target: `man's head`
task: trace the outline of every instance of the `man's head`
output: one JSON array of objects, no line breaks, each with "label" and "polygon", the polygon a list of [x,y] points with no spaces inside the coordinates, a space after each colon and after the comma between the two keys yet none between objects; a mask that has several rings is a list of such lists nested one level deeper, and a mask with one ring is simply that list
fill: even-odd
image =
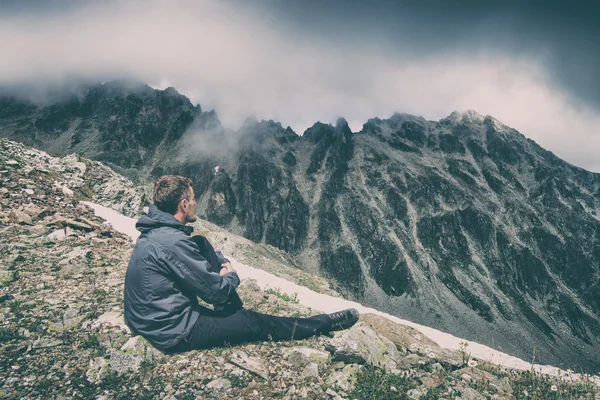
[{"label": "man's head", "polygon": [[191,179],[174,175],[166,175],[159,178],[154,187],[153,201],[156,207],[160,210],[171,214],[182,223],[193,222],[197,219],[194,212],[196,202]]}]

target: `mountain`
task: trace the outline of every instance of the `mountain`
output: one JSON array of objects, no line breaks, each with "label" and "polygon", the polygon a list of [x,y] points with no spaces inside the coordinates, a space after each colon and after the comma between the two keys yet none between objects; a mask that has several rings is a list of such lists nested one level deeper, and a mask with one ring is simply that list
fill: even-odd
[{"label": "mountain", "polygon": [[[171,355],[159,352],[141,337],[132,335],[123,319],[123,286],[126,267],[133,245],[122,219],[132,226],[136,221],[116,212],[138,217],[143,200],[139,188],[100,163],[73,155],[60,158],[0,138],[0,378],[0,396],[4,399],[38,398],[183,399],[318,398],[351,399],[521,398],[525,392],[536,398],[592,398],[599,393],[599,377],[547,368],[552,375],[541,376],[523,361],[517,371],[470,355],[477,343],[464,344],[456,351],[441,347],[417,329],[371,313],[363,313],[358,324],[351,329],[305,340],[278,342],[267,341]],[[242,276],[254,265],[260,273],[261,286],[253,279],[244,278],[238,290],[247,308],[277,315],[309,316],[320,311],[304,306],[295,293],[284,293],[276,286],[264,287],[265,277],[271,282],[283,282],[293,289],[293,280],[316,290],[310,295],[336,302],[340,296],[328,289],[325,280],[289,266],[286,255],[272,246],[257,244],[226,231],[207,221],[197,220],[193,226],[228,255]],[[92,212],[105,207],[115,215],[105,221]]]},{"label": "mountain", "polygon": [[214,112],[204,112],[173,89],[154,90],[145,85],[115,81],[87,88],[83,93],[43,106],[13,96],[0,99],[0,135],[61,155],[75,153],[106,163],[147,186],[162,173],[187,175],[194,181],[199,215],[246,238],[285,250],[299,268],[331,278],[341,293],[383,311],[480,342],[521,357],[562,366],[577,364],[589,369],[600,370],[600,342],[600,175],[572,166],[494,118],[473,112],[455,113],[437,122],[406,114],[368,120],[361,131],[353,134],[343,118],[334,125],[316,123],[301,136],[277,122],[248,119],[237,132],[223,128]]}]

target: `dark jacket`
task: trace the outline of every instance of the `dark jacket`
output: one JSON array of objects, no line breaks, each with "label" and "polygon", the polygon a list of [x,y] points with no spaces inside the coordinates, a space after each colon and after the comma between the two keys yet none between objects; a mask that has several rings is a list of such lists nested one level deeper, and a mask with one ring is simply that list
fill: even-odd
[{"label": "dark jacket", "polygon": [[156,347],[163,350],[173,346],[189,333],[198,317],[198,297],[208,303],[217,305],[224,304],[241,281],[235,272],[221,276],[201,254],[197,244],[189,237],[194,228],[180,223],[173,215],[161,211],[152,205],[149,209],[148,215],[143,215],[135,226],[142,234],[137,240],[126,273],[124,289],[124,318],[133,333],[142,335]]}]

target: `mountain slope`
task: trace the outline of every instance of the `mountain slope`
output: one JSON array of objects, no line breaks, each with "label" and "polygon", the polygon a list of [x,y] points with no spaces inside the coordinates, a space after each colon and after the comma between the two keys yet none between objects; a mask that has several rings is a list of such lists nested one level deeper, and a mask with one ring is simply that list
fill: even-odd
[{"label": "mountain slope", "polygon": [[[172,399],[195,398],[243,399],[258,398],[387,398],[512,398],[521,396],[525,390],[537,397],[592,397],[598,393],[599,378],[565,371],[560,376],[540,376],[528,371],[511,370],[484,360],[470,357],[468,347],[461,353],[441,348],[418,330],[371,314],[362,314],[360,323],[350,330],[306,340],[275,343],[269,341],[170,355],[155,350],[141,337],[131,335],[122,318],[124,274],[132,248],[131,239],[98,218],[83,200],[98,202],[134,217],[141,202],[139,192],[130,182],[99,163],[74,156],[57,158],[6,140],[0,140],[0,322],[0,397],[8,399],[33,398],[165,398]],[[316,290],[332,294],[322,281],[287,265],[286,256],[273,247],[252,243],[204,221],[195,224],[229,255],[231,249],[237,257],[272,270],[292,280],[309,282]],[[296,296],[272,287],[260,289],[254,280],[244,279],[238,290],[247,308],[279,315],[311,315],[317,311],[298,304]]]},{"label": "mountain slope", "polygon": [[[214,112],[204,113],[172,90],[156,91],[146,87],[132,89],[118,82],[90,88],[84,98],[41,108],[17,99],[4,99],[0,114],[0,134],[62,154],[76,152],[111,163],[147,185],[164,173],[182,174],[194,180],[199,215],[253,241],[269,244],[291,253],[299,267],[332,278],[345,295],[385,311],[528,358],[534,350],[539,361],[561,365],[577,364],[600,369],[600,360],[595,350],[600,343],[600,175],[570,165],[493,118],[472,112],[455,113],[437,122],[399,113],[386,120],[375,118],[367,122],[359,133],[352,133],[342,118],[335,126],[317,123],[301,136],[275,122],[248,120],[236,133],[222,128]],[[87,119],[95,128],[92,138],[73,143],[76,121]],[[50,114],[58,127],[50,131],[42,129]],[[175,99],[166,106],[162,100],[169,93]]]}]

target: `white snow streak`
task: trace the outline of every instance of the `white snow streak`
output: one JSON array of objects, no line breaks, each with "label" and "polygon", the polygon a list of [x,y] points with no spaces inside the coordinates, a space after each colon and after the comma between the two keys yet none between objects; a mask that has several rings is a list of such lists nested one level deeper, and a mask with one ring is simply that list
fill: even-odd
[{"label": "white snow streak", "polygon": [[80,202],[92,208],[97,216],[103,219],[117,231],[122,233],[131,237],[132,241],[135,242],[140,233],[135,227],[136,220],[132,218],[123,215],[109,208],[98,204],[85,201]]}]

